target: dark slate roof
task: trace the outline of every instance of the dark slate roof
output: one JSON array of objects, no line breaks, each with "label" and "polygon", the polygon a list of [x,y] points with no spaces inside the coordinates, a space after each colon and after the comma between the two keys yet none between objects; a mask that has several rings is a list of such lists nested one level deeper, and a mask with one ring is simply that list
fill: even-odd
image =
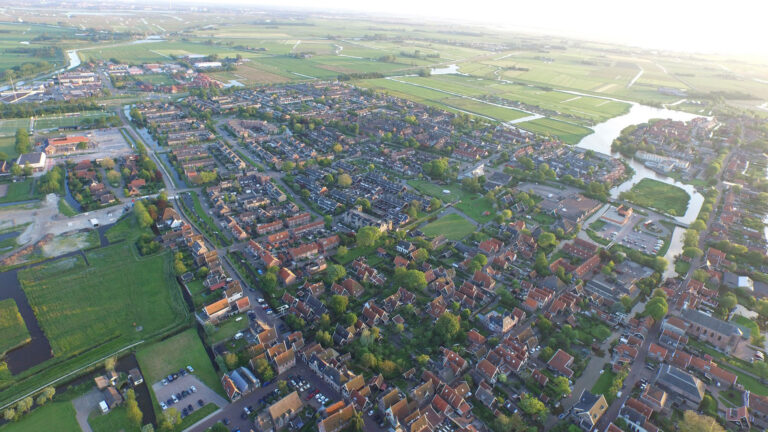
[{"label": "dark slate roof", "polygon": [[676,389],[684,393],[683,395],[693,400],[701,401],[705,393],[705,386],[699,379],[684,371],[668,364],[665,364],[660,367],[656,380],[658,384],[672,389]]},{"label": "dark slate roof", "polygon": [[697,310],[687,309],[681,310],[681,317],[686,320],[696,324],[710,329],[725,335],[733,335],[735,334],[741,336],[741,332],[737,326],[707,315]]}]

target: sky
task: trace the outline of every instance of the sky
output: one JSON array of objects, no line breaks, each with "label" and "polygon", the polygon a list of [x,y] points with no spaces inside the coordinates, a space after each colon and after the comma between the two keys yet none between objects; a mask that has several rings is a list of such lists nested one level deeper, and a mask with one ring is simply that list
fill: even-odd
[{"label": "sky", "polygon": [[[765,24],[768,13],[768,0],[719,0],[642,0],[633,2],[620,0],[442,0],[225,0],[230,3],[254,6],[266,5],[291,9],[362,12],[394,16],[414,16],[437,20],[447,20],[488,25],[513,31],[556,35],[611,42],[648,48],[684,51],[741,55],[748,54],[768,57],[768,31]],[[190,0],[196,3],[206,3],[211,0]]]}]

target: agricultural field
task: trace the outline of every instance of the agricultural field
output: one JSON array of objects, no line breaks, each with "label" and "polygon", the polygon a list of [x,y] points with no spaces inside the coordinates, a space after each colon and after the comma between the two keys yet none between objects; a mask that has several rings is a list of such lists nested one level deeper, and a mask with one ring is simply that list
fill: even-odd
[{"label": "agricultural field", "polygon": [[46,61],[51,66],[42,72],[53,70],[57,66],[59,67],[65,63],[64,54],[56,55],[50,52],[41,52],[36,55],[34,50],[41,48],[67,46],[80,44],[83,42],[76,40],[74,28],[70,28],[37,24],[2,22],[0,28],[0,74],[8,69],[27,63]]},{"label": "agricultural field", "polygon": [[688,194],[683,190],[675,186],[671,185],[655,180],[645,178],[631,188],[630,191],[622,194],[622,198],[635,204],[664,212],[674,216],[685,214],[689,200]]},{"label": "agricultural field", "polygon": [[5,352],[29,341],[30,336],[26,326],[19,312],[16,302],[12,299],[0,300],[0,332],[3,336],[0,342],[0,358]]},{"label": "agricultural field", "polygon": [[534,120],[520,123],[515,126],[528,131],[540,134],[554,136],[568,144],[576,144],[584,137],[592,133],[591,129],[581,126],[556,120],[544,118]]},{"label": "agricultural field", "polygon": [[450,214],[439,218],[439,219],[424,226],[421,230],[427,237],[433,237],[442,234],[449,240],[459,240],[476,231],[475,226],[470,222],[458,214]]},{"label": "agricultural field", "polygon": [[196,376],[207,385],[213,389],[217,390],[221,388],[218,376],[214,370],[210,360],[195,329],[191,328],[181,333],[159,342],[141,348],[136,352],[136,356],[146,380],[150,386],[169,374],[177,371],[181,368],[190,365],[194,368]]},{"label": "agricultural field", "polygon": [[119,347],[169,329],[186,317],[180,294],[171,274],[169,254],[165,253],[138,259],[131,243],[125,242],[85,253],[89,264],[85,269],[77,267],[49,272],[46,268],[56,265],[56,261],[33,269],[21,271],[18,276],[31,305],[50,343],[55,358],[64,358],[83,353],[96,346],[107,343]]}]

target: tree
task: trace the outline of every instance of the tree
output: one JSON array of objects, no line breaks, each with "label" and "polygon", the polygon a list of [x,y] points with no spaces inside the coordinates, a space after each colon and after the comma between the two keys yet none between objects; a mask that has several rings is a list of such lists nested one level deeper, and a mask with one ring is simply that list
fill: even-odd
[{"label": "tree", "polygon": [[333,295],[328,302],[328,306],[331,311],[337,316],[341,316],[346,310],[349,302],[347,296],[337,295]]},{"label": "tree", "polygon": [[125,392],[125,403],[127,414],[129,421],[137,427],[137,428],[141,426],[143,421],[143,415],[140,409],[136,400],[135,394],[133,389],[129,389],[129,390]]},{"label": "tree", "polygon": [[696,247],[685,247],[683,251],[683,255],[689,258],[697,258],[703,256],[703,251],[700,249]]},{"label": "tree", "polygon": [[11,173],[14,177],[18,177],[22,175],[22,167],[17,164],[13,164],[11,168]]},{"label": "tree", "polygon": [[496,432],[527,432],[531,429],[517,413],[509,416],[504,414],[498,414],[490,427]]},{"label": "tree", "polygon": [[537,242],[540,247],[545,248],[553,247],[557,245],[557,240],[555,235],[549,232],[544,232],[539,235]]},{"label": "tree", "polygon": [[425,354],[421,354],[416,359],[418,364],[423,367],[427,365],[430,359],[430,357],[429,356]]},{"label": "tree", "polygon": [[285,162],[284,162],[282,166],[282,170],[285,172],[289,172],[294,170],[296,166],[295,162],[287,161]]},{"label": "tree", "polygon": [[725,429],[717,422],[715,418],[704,415],[697,414],[696,412],[689,410],[684,412],[683,419],[678,426],[678,430],[681,432],[725,432]]},{"label": "tree", "polygon": [[271,381],[274,377],[274,371],[265,358],[262,357],[257,359],[254,363],[254,368],[256,373],[260,379],[264,382]]},{"label": "tree", "polygon": [[10,421],[9,422],[14,420],[16,416],[16,410],[12,408],[8,408],[3,411],[3,417],[6,421]]},{"label": "tree", "polygon": [[159,422],[159,427],[161,431],[165,431],[170,432],[174,430],[181,422],[181,415],[176,408],[171,407],[166,410],[162,412],[161,418]]},{"label": "tree", "polygon": [[542,276],[546,276],[550,274],[549,268],[549,264],[545,255],[544,252],[539,252],[537,256],[534,264],[534,268],[537,273]]},{"label": "tree", "polygon": [[351,186],[352,182],[352,177],[348,174],[344,173],[337,176],[337,183],[339,187],[341,187],[345,188]]},{"label": "tree", "polygon": [[547,413],[547,409],[545,405],[538,399],[534,396],[527,393],[522,395],[520,401],[519,406],[522,411],[533,418],[540,420],[546,417]]},{"label": "tree", "polygon": [[289,389],[286,381],[284,380],[280,380],[278,381],[278,385],[277,387],[280,395],[283,396],[287,395],[289,393]]},{"label": "tree", "polygon": [[557,393],[561,395],[561,397],[565,397],[570,395],[571,391],[570,384],[567,378],[562,376],[559,376],[553,379],[553,387]]},{"label": "tree", "polygon": [[349,312],[344,315],[344,322],[347,326],[351,326],[357,322],[358,318],[356,314],[352,312]]},{"label": "tree", "polygon": [[690,226],[690,229],[692,229],[700,232],[705,230],[706,226],[705,222],[699,219],[695,220]]},{"label": "tree", "polygon": [[229,352],[224,355],[224,360],[225,364],[229,370],[235,369],[236,368],[238,363],[238,359],[236,354],[231,352]]},{"label": "tree", "polygon": [[434,327],[435,332],[441,337],[442,341],[446,343],[451,342],[458,333],[460,329],[459,317],[449,312],[445,312],[437,320]]},{"label": "tree", "polygon": [[659,297],[654,297],[646,303],[644,311],[644,315],[650,316],[656,321],[660,321],[667,314],[668,310],[668,305],[666,299]]},{"label": "tree", "polygon": [[699,409],[702,413],[715,417],[717,414],[718,404],[711,395],[705,394],[700,404]]},{"label": "tree", "polygon": [[361,357],[361,361],[364,367],[371,369],[375,368],[376,367],[378,362],[376,356],[373,354],[369,352],[365,352]]},{"label": "tree", "polygon": [[364,428],[365,424],[364,419],[361,411],[355,411],[354,414],[350,420],[350,426],[354,432],[362,432]]},{"label": "tree", "polygon": [[31,149],[30,141],[28,131],[23,128],[18,128],[15,134],[15,149],[17,153],[21,154],[25,153],[29,153]]},{"label": "tree", "polygon": [[419,248],[411,253],[412,258],[413,258],[416,263],[421,263],[425,261],[429,258],[429,253],[426,249],[422,248]]},{"label": "tree", "polygon": [[738,299],[735,294],[729,292],[721,296],[718,300],[718,305],[726,311],[730,311],[735,307],[738,302]]},{"label": "tree", "polygon": [[33,398],[29,396],[22,399],[17,403],[15,408],[18,414],[22,414],[25,413],[31,409],[34,403]]},{"label": "tree", "polygon": [[108,170],[106,174],[107,181],[111,184],[115,185],[118,184],[121,178],[121,174],[119,173],[115,170]]},{"label": "tree", "polygon": [[627,313],[632,308],[632,304],[633,302],[632,298],[626,295],[623,295],[620,299],[620,301],[622,305]]},{"label": "tree", "polygon": [[379,370],[384,376],[388,378],[392,378],[398,372],[399,368],[397,364],[390,360],[384,360],[379,363]]},{"label": "tree", "polygon": [[324,278],[327,283],[331,284],[345,277],[346,275],[346,271],[344,267],[340,265],[336,264],[330,264],[325,271],[325,278]]},{"label": "tree", "polygon": [[47,386],[49,387],[44,388],[42,392],[39,394],[35,400],[35,403],[40,406],[45,404],[48,401],[52,399],[55,394],[55,388],[51,386]]},{"label": "tree", "polygon": [[394,279],[396,285],[399,285],[410,291],[422,290],[426,288],[427,284],[425,274],[417,269],[408,270],[402,267],[396,269]]},{"label": "tree", "polygon": [[109,170],[113,169],[115,167],[115,163],[113,159],[109,158],[105,158],[101,160],[100,165],[105,168]]},{"label": "tree", "polygon": [[337,257],[342,258],[347,255],[348,251],[348,249],[347,247],[342,245],[343,246],[339,246],[336,251],[336,256],[339,256]]},{"label": "tree", "polygon": [[369,226],[359,228],[356,237],[356,242],[359,247],[370,247],[374,245],[378,239],[381,233],[377,228]]}]

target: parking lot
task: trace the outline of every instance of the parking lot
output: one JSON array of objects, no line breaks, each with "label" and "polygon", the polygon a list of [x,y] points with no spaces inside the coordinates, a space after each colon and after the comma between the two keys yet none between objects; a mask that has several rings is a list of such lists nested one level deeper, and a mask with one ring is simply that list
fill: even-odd
[{"label": "parking lot", "polygon": [[91,130],[87,132],[88,138],[97,145],[94,150],[85,152],[81,154],[74,154],[66,156],[65,159],[70,160],[76,163],[83,160],[92,160],[108,157],[112,159],[132,154],[133,150],[117,128],[101,129]]},{"label": "parking lot", "polygon": [[[156,396],[158,403],[167,407],[174,407],[181,413],[191,405],[192,411],[196,410],[209,403],[213,403],[220,408],[227,406],[228,401],[219,395],[200,381],[194,374],[187,374],[176,379],[165,385],[161,382],[157,382],[152,385],[153,390]],[[189,392],[191,387],[194,387],[196,391],[187,395],[183,392]],[[173,401],[175,396],[178,402]]]},{"label": "parking lot", "polygon": [[[668,241],[669,234],[667,228],[662,228],[658,236],[649,232],[643,228],[643,224],[647,221],[647,217],[637,214],[633,214],[630,219],[622,226],[611,223],[606,223],[602,228],[597,231],[597,235],[610,241],[614,244],[618,244],[647,254],[656,255],[662,249],[664,241]],[[657,227],[661,225],[656,224]]]}]

